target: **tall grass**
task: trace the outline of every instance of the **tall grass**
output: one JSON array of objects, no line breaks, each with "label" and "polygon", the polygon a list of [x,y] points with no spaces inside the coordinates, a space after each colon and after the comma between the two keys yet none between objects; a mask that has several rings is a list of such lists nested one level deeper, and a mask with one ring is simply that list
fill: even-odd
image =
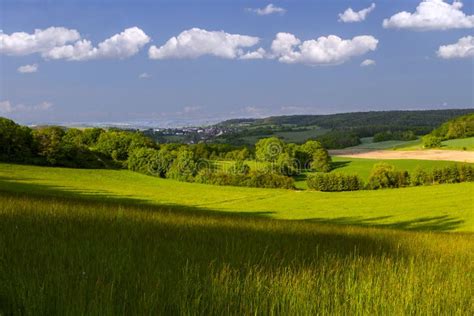
[{"label": "tall grass", "polygon": [[267,314],[303,315],[308,314],[428,314],[467,315],[474,311],[472,298],[474,238],[472,234],[453,233],[406,232],[394,230],[318,224],[304,221],[284,221],[189,210],[181,211],[180,207],[146,206],[112,202],[90,201],[79,198],[35,197],[22,194],[2,193],[0,197],[0,310],[5,314],[47,315],[192,314],[218,315]]}]

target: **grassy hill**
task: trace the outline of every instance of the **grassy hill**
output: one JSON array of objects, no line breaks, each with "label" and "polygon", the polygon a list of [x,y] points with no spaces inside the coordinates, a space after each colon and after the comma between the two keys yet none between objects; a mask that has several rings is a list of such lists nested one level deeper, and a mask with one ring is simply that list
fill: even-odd
[{"label": "grassy hill", "polygon": [[[472,230],[472,184],[445,185],[394,190],[325,194],[314,192],[217,187],[162,180],[124,171],[48,168],[0,164],[0,314],[45,315],[80,315],[179,314],[233,315],[268,314],[304,315],[315,314],[469,314],[472,309],[472,286],[474,254],[474,239],[471,233],[435,233],[431,231]],[[341,224],[378,225],[404,229],[429,230],[430,232],[397,230],[325,224],[325,222]],[[302,221],[275,220],[268,217],[308,220]]]},{"label": "grassy hill", "polygon": [[116,200],[125,203],[132,203],[187,207],[209,211],[238,213],[271,218],[284,219],[309,220],[321,222],[402,228],[420,230],[427,229],[445,231],[474,231],[473,200],[472,194],[474,183],[468,183],[372,191],[364,191],[333,193],[272,189],[224,187],[180,182],[151,177],[123,170],[94,170],[40,167],[5,164],[0,164],[0,192],[22,192],[31,195],[64,197],[62,196],[88,197],[97,200]]}]

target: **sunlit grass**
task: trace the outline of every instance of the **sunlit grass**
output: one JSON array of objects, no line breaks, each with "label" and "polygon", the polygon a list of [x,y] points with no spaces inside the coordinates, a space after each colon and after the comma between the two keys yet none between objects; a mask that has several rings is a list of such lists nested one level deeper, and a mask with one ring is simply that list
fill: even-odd
[{"label": "sunlit grass", "polygon": [[467,183],[396,189],[331,193],[321,192],[217,186],[180,182],[148,176],[124,170],[95,170],[56,168],[0,164],[0,191],[11,192],[20,192],[45,196],[81,196],[88,195],[96,199],[112,199],[144,204],[165,205],[177,205],[221,212],[235,212],[281,219],[326,221],[342,224],[355,224],[367,226],[379,226],[421,230],[426,229],[445,231],[474,231],[474,199],[473,195],[474,183]]},{"label": "sunlit grass", "polygon": [[282,314],[286,315],[335,314],[359,315],[416,314],[470,315],[473,310],[472,296],[474,239],[472,234],[453,233],[407,232],[382,229],[329,225],[297,221],[286,221],[218,214],[200,209],[184,210],[180,207],[137,205],[133,202],[87,199],[83,197],[37,197],[23,194],[1,193],[0,201],[0,309],[4,314],[41,315],[194,314],[219,315]]}]

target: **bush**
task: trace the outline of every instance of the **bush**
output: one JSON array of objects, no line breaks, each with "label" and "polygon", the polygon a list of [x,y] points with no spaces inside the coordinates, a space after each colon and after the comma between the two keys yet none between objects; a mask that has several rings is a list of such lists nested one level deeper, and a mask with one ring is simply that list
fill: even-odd
[{"label": "bush", "polygon": [[363,184],[361,179],[356,175],[349,175],[338,173],[316,173],[310,175],[307,180],[307,184],[309,188],[319,191],[335,192],[336,191],[350,191],[359,190],[363,188]]},{"label": "bush", "polygon": [[395,170],[394,166],[384,163],[377,163],[373,168],[369,177],[367,187],[370,189],[393,188],[397,188],[407,186],[409,183],[409,175],[407,171],[401,171]]},{"label": "bush", "polygon": [[417,186],[430,184],[432,182],[431,177],[431,175],[423,169],[421,167],[417,166],[413,172],[410,177],[410,184],[413,186]]},{"label": "bush", "polygon": [[437,148],[441,147],[441,144],[442,140],[440,137],[429,135],[427,135],[423,137],[423,147],[426,148]]},{"label": "bush", "polygon": [[193,152],[183,147],[178,151],[177,156],[174,160],[167,172],[165,177],[169,178],[182,181],[192,182],[194,177],[198,172],[197,168],[197,164],[195,160],[194,161],[194,156]]},{"label": "bush", "polygon": [[294,188],[294,179],[277,173],[261,171],[251,171],[247,174],[238,174],[222,171],[214,171],[210,169],[204,169],[199,171],[195,178],[195,182],[217,185],[226,185],[250,187],[269,188],[281,188],[290,189]]}]

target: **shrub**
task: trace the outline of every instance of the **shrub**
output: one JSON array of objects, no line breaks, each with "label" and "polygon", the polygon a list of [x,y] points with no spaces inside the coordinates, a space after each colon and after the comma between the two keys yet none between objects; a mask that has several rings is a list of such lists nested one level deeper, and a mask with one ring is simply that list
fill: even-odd
[{"label": "shrub", "polygon": [[214,171],[210,169],[204,169],[199,171],[195,178],[195,182],[217,185],[226,185],[250,187],[269,188],[281,188],[290,189],[294,188],[294,182],[293,178],[272,172],[258,171],[251,171],[247,174],[238,174],[222,171]]},{"label": "shrub", "polygon": [[307,184],[309,188],[319,191],[335,192],[336,191],[350,191],[359,190],[363,188],[363,184],[361,179],[356,175],[349,175],[338,173],[316,173],[310,175],[307,180]]},{"label": "shrub", "polygon": [[417,186],[430,184],[432,182],[430,174],[423,169],[419,166],[417,166],[413,172],[410,177],[410,184],[413,186]]},{"label": "shrub", "polygon": [[368,185],[367,185],[369,189],[394,188],[403,187],[409,184],[409,175],[407,171],[401,171],[395,170],[394,166],[384,163],[379,163],[374,166],[368,180]]},{"label": "shrub", "polygon": [[426,148],[437,148],[441,147],[441,143],[442,139],[439,137],[434,136],[430,135],[427,135],[423,137],[423,147]]}]

